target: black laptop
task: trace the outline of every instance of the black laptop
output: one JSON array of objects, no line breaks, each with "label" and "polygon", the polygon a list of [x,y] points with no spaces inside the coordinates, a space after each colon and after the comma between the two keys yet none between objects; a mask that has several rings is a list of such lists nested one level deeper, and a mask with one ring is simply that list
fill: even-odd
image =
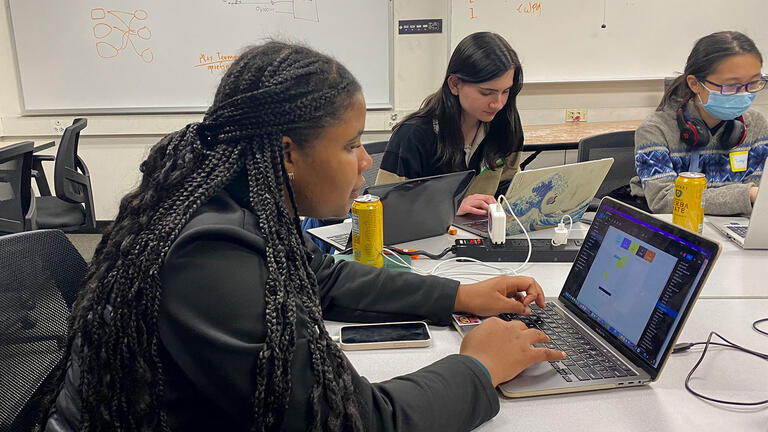
[{"label": "black laptop", "polygon": [[[365,193],[379,196],[383,205],[384,245],[393,245],[414,240],[440,235],[446,233],[452,222],[462,200],[474,175],[473,170],[413,179],[395,183],[371,186],[365,189]],[[308,233],[317,238],[327,242],[340,250],[348,249],[351,245],[351,223],[342,223],[334,225],[309,229]]]}]

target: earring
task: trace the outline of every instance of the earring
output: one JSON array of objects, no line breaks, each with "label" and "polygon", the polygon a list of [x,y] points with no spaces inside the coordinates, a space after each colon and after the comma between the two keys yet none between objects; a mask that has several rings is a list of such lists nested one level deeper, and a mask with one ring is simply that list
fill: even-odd
[{"label": "earring", "polygon": [[288,175],[289,181],[293,182],[295,178],[295,174],[293,172],[289,172],[287,173]]}]

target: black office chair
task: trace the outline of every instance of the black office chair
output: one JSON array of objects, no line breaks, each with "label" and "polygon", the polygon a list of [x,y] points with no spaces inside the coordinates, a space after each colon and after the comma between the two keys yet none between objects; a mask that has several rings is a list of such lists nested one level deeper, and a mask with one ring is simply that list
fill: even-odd
[{"label": "black office chair", "polygon": [[600,199],[607,196],[611,197],[644,210],[649,211],[645,198],[632,196],[629,192],[629,181],[635,176],[634,131],[619,131],[591,136],[580,140],[578,147],[578,162],[593,160],[610,157],[614,158],[614,162],[589,206],[588,211],[594,211],[598,208]]},{"label": "black office chair", "polygon": [[32,197],[31,184],[33,149],[33,142],[27,141],[3,147],[0,151],[0,235],[25,231],[38,228],[35,221],[36,208],[35,201]]},{"label": "black office chair", "polygon": [[38,416],[41,391],[53,368],[61,361],[66,345],[68,317],[73,304],[85,277],[87,268],[86,262],[60,230],[38,230],[7,235],[0,238],[0,390],[0,430],[30,430],[31,422]]},{"label": "black office chair", "polygon": [[[78,154],[78,147],[80,132],[87,126],[87,118],[76,118],[71,126],[65,129],[56,154],[54,165],[54,184],[55,196],[51,195],[46,184],[43,188],[38,183],[41,196],[36,198],[37,212],[37,226],[42,229],[49,228],[60,229],[66,231],[76,231],[82,229],[95,229],[95,213],[90,174],[87,167]],[[54,161],[52,156],[35,156],[36,161]]]},{"label": "black office chair", "polygon": [[374,185],[388,141],[378,141],[364,144],[364,147],[372,159],[373,162],[371,167],[362,174],[366,181],[361,191],[361,194],[366,187]]}]

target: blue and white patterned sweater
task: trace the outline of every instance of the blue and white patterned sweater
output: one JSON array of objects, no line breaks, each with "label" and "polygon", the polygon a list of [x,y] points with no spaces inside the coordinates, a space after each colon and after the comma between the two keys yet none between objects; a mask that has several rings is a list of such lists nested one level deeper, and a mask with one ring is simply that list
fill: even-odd
[{"label": "blue and white patterned sweater", "polygon": [[[749,109],[744,115],[745,123],[747,127],[747,136],[742,144],[728,151],[720,147],[719,143],[724,127],[717,130],[707,146],[699,150],[700,158],[699,163],[700,171],[707,176],[707,189],[704,193],[705,213],[716,215],[750,214],[752,209],[749,193],[751,187],[759,185],[768,151],[768,122],[760,113]],[[652,211],[656,213],[672,213],[674,182],[679,173],[691,170],[689,166],[691,151],[680,139],[675,110],[668,107],[649,116],[638,128],[635,135],[635,165],[637,176],[632,179],[630,186],[634,195],[645,196]],[[748,151],[747,170],[734,172],[731,168],[729,152]],[[691,117],[700,118],[693,101],[688,104],[688,111]]]}]

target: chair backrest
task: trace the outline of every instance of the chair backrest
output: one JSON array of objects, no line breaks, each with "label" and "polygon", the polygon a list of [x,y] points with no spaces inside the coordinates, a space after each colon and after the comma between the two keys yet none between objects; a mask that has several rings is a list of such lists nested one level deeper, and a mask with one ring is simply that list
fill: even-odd
[{"label": "chair backrest", "polygon": [[621,131],[595,135],[582,139],[578,145],[578,161],[580,162],[610,157],[614,158],[614,162],[601,186],[596,194],[595,198],[602,198],[610,192],[618,188],[629,184],[631,178],[635,176],[634,139],[634,131]]},{"label": "chair backrest", "polygon": [[67,327],[70,311],[85,277],[87,268],[85,261],[63,233],[58,230],[37,230],[0,237],[0,390],[0,430],[7,430],[15,418],[61,358],[66,347]]},{"label": "chair backrest", "polygon": [[83,118],[76,118],[71,125],[66,128],[63,134],[58,147],[54,167],[54,186],[56,196],[65,201],[75,203],[85,203],[87,200],[87,189],[90,189],[90,180],[88,177],[87,168],[84,173],[78,155],[78,148],[80,133],[87,125],[87,119]]},{"label": "chair backrest", "polygon": [[375,142],[367,143],[363,145],[373,161],[372,166],[362,174],[365,179],[365,185],[361,188],[360,193],[362,193],[366,187],[375,185],[375,182],[388,141],[379,141]]},{"label": "chair backrest", "polygon": [[33,142],[27,141],[0,148],[0,234],[21,232],[32,228],[28,215],[33,202],[31,191],[31,178],[33,147]]},{"label": "chair backrest", "polygon": [[89,170],[78,154],[78,148],[80,133],[87,125],[87,118],[75,118],[72,125],[66,128],[62,136],[57,152],[54,165],[54,181],[55,195],[61,200],[72,203],[83,204],[85,209],[85,222],[83,228],[96,228],[93,194]]}]

